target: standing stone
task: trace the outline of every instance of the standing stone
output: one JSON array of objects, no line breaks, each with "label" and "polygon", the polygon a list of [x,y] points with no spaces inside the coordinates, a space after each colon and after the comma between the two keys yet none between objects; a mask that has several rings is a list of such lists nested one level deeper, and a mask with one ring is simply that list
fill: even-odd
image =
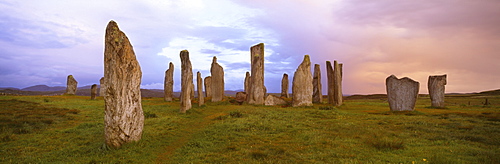
[{"label": "standing stone", "polygon": [[165,71],[164,84],[164,101],[173,101],[173,87],[174,79],[173,81],[174,66],[172,62],[169,63],[169,68]]},{"label": "standing stone", "polygon": [[91,87],[91,100],[95,100],[96,99],[97,91],[97,85],[95,84],[94,83]]},{"label": "standing stone", "polygon": [[313,81],[313,102],[316,103],[322,103],[323,98],[322,97],[322,92],[321,77],[321,73],[320,66],[319,64],[315,64],[314,70]]},{"label": "standing stone", "polygon": [[447,76],[446,73],[445,75],[429,76],[428,81],[428,88],[429,94],[431,101],[431,106],[434,107],[445,107],[444,101],[445,95],[445,86],[447,83],[447,79],[446,81]]},{"label": "standing stone", "polygon": [[328,99],[328,103],[334,105],[334,71],[330,61],[326,61],[327,77],[327,89]]},{"label": "standing stone", "polygon": [[191,84],[190,88],[191,86],[190,92],[191,90],[190,97],[191,95],[191,100],[193,100],[195,96],[195,90],[194,92],[195,88],[194,83],[193,82],[189,83]]},{"label": "standing stone", "polygon": [[116,147],[120,147],[122,144],[134,141],[138,141],[141,139],[144,123],[144,116],[142,108],[140,87],[142,75],[141,68],[137,60],[132,46],[124,33],[120,31],[116,22],[110,21],[106,28],[104,58],[104,83],[106,87],[105,106],[105,138],[107,146]]},{"label": "standing stone", "polygon": [[247,96],[246,92],[237,92],[236,95],[236,103],[237,101],[240,105],[247,100]]},{"label": "standing stone", "polygon": [[100,96],[104,97],[106,92],[106,87],[104,83],[104,78],[103,76],[100,80],[99,95]]},{"label": "standing stone", "polygon": [[337,106],[341,106],[343,102],[342,85],[342,64],[338,64],[337,61],[334,61],[333,79],[334,83],[334,95],[333,93],[334,105]]},{"label": "standing stone", "polygon": [[67,86],[65,94],[70,95],[75,95],[77,90],[77,86],[78,82],[74,79],[73,75],[68,75],[67,80]]},{"label": "standing stone", "polygon": [[293,78],[292,89],[292,105],[293,107],[304,106],[312,106],[313,83],[312,85],[313,78],[311,72],[311,64],[310,60],[309,55],[305,55],[304,58],[303,62],[299,65],[295,73]]},{"label": "standing stone", "polygon": [[265,94],[264,77],[264,44],[262,43],[258,43],[260,44],[255,45],[250,48],[251,54],[251,77],[250,84],[249,99],[248,103],[251,104],[260,105],[264,105]]},{"label": "standing stone", "polygon": [[268,95],[265,99],[265,105],[268,106],[279,105],[283,105],[287,104],[287,102],[281,98],[270,94],[271,95]]},{"label": "standing stone", "polygon": [[249,92],[251,83],[251,77],[249,72],[246,72],[246,73],[244,81],[244,92],[247,93]]},{"label": "standing stone", "polygon": [[386,79],[386,87],[388,100],[390,107],[391,111],[413,111],[415,106],[416,101],[418,96],[419,88],[419,82],[413,80],[407,77],[401,79],[397,79],[393,74]]},{"label": "standing stone", "polygon": [[180,108],[180,113],[184,113],[192,107],[191,100],[192,89],[194,89],[192,85],[193,81],[192,67],[191,64],[189,57],[189,52],[186,50],[184,50],[180,52],[181,64],[181,81]]},{"label": "standing stone", "polygon": [[281,86],[281,97],[285,98],[289,98],[289,94],[288,91],[289,87],[289,83],[288,74],[284,73],[283,76]]},{"label": "standing stone", "polygon": [[211,97],[212,95],[211,81],[212,77],[211,76],[207,76],[207,78],[206,76],[204,80],[205,92],[205,97]]},{"label": "standing stone", "polygon": [[217,63],[217,59],[214,55],[212,65],[210,71],[211,71],[212,79],[211,83],[212,91],[212,97],[211,101],[214,102],[222,101],[222,100],[224,96],[224,71],[222,67]]},{"label": "standing stone", "polygon": [[203,86],[203,82],[202,82],[203,80],[201,76],[201,74],[198,70],[197,75],[197,90],[198,96],[199,102],[198,100],[199,104],[197,105],[201,106],[204,105],[204,101]]}]

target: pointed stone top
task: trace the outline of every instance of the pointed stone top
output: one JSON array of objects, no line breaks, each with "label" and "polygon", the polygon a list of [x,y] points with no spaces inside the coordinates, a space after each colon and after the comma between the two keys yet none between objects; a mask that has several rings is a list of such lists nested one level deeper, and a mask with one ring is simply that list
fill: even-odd
[{"label": "pointed stone top", "polygon": [[68,75],[68,78],[71,78],[69,77],[73,78],[73,75]]},{"label": "pointed stone top", "polygon": [[213,63],[217,63],[217,57],[215,55],[213,58]]},{"label": "pointed stone top", "polygon": [[112,20],[108,23],[108,24],[106,28],[106,31],[110,31],[111,32],[115,31],[119,31],[119,28],[116,22]]},{"label": "pointed stone top", "polygon": [[304,62],[310,62],[310,58],[309,55],[304,55]]},{"label": "pointed stone top", "polygon": [[188,50],[183,50],[180,52],[188,52]]},{"label": "pointed stone top", "polygon": [[169,64],[169,68],[172,68],[173,67],[173,63],[171,61]]},{"label": "pointed stone top", "polygon": [[331,65],[331,62],[330,61],[326,61],[327,66],[328,65]]},{"label": "pointed stone top", "polygon": [[248,76],[250,76],[250,72],[247,71],[246,74]]}]

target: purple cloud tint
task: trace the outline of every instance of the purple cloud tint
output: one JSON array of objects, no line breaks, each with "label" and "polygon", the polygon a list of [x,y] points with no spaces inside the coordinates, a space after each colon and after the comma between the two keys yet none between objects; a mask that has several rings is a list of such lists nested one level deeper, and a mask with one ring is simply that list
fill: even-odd
[{"label": "purple cloud tint", "polygon": [[180,65],[178,59],[179,51],[189,49],[193,64],[193,72],[200,71],[204,77],[209,75],[209,66],[213,56],[217,56],[219,63],[225,67],[226,88],[232,90],[242,89],[245,72],[249,70],[250,56],[249,47],[261,42],[265,43],[265,84],[270,92],[279,92],[282,74],[287,72],[292,80],[293,73],[305,54],[309,54],[313,64],[321,64],[324,85],[326,83],[325,60],[344,62],[344,93],[385,93],[384,79],[394,73],[397,77],[407,76],[421,82],[421,93],[427,93],[426,82],[429,75],[448,74],[447,92],[469,92],[500,88],[500,55],[500,19],[496,19],[496,15],[500,15],[500,2],[492,0],[437,0],[409,1],[390,0],[366,1],[357,0],[321,1],[265,1],[222,0],[215,3],[168,1],[142,1],[138,2],[102,1],[90,4],[85,1],[42,1],[0,1],[0,56],[0,87],[26,87],[39,84],[64,85],[67,75],[72,73],[82,86],[97,83],[102,76],[104,27],[109,20],[115,20],[131,41],[143,72],[143,87],[162,89],[164,72],[170,61],[176,66],[174,74],[176,89],[180,88]]}]

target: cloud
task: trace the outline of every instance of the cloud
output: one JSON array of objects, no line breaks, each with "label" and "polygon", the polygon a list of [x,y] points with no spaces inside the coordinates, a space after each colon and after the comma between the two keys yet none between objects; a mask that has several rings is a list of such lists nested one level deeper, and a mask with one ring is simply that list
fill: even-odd
[{"label": "cloud", "polygon": [[447,92],[469,92],[498,88],[500,61],[498,54],[500,50],[500,19],[496,19],[495,15],[500,15],[500,2],[485,0],[472,1],[464,0],[453,1],[449,0],[435,1],[431,0],[415,1],[382,0],[369,2],[357,0],[279,1],[258,0],[254,1],[224,0],[215,2],[175,0],[171,1],[91,1],[49,1],[0,1],[0,80],[0,85],[19,87],[40,84],[64,84],[68,74],[73,74],[82,85],[95,84],[103,74],[103,40],[106,23],[110,20],[115,20],[131,41],[143,72],[142,87],[162,89],[163,75],[170,61],[176,66],[174,74],[174,88],[180,89],[180,65],[179,52],[185,49],[189,50],[194,73],[200,71],[203,76],[211,75],[209,71],[213,56],[217,56],[219,62],[225,69],[226,89],[242,89],[245,72],[250,70],[250,47],[258,43],[265,43],[265,84],[269,92],[279,92],[282,73],[288,73],[291,80],[295,70],[306,54],[310,54],[312,64],[321,64],[324,85],[326,82],[325,61],[336,60],[344,64],[344,93],[385,93],[385,78],[393,73],[399,77],[407,76],[421,82],[421,93],[426,93],[427,75],[448,74]]},{"label": "cloud", "polygon": [[[499,77],[495,67],[500,68],[498,55],[499,47],[493,45],[499,43],[498,32],[499,19],[495,20],[490,16],[500,14],[500,7],[498,2],[490,1],[403,1],[385,0],[368,2],[362,1],[336,1],[316,3],[311,3],[303,1],[281,5],[272,5],[279,2],[260,1],[246,5],[253,6],[260,6],[266,12],[266,16],[254,21],[261,27],[271,29],[277,34],[280,46],[272,50],[282,58],[292,58],[287,64],[298,65],[303,54],[310,54],[313,63],[319,63],[325,75],[325,60],[337,60],[344,64],[344,93],[385,93],[384,79],[392,73],[398,76],[408,76],[420,81],[422,94],[427,92],[426,86],[427,76],[437,74],[448,74],[449,82],[447,91],[458,92],[498,88]],[[456,79],[469,79],[468,83],[481,84],[457,87],[451,82]],[[474,78],[469,74],[463,74],[464,71],[480,74],[482,78]],[[322,83],[326,83],[325,77]]]}]

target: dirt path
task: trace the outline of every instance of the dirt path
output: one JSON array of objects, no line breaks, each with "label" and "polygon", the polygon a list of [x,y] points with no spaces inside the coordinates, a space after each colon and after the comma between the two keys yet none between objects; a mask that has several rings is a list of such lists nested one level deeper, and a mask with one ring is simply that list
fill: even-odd
[{"label": "dirt path", "polygon": [[165,148],[164,153],[160,154],[157,159],[155,163],[169,163],[173,154],[175,154],[176,150],[180,148],[189,142],[193,136],[195,134],[200,131],[204,129],[208,126],[216,122],[215,118],[219,117],[220,116],[228,115],[227,111],[231,110],[231,108],[226,108],[222,109],[218,109],[217,111],[203,111],[206,112],[205,117],[197,121],[189,122],[183,125],[183,132],[175,136],[172,136],[178,138],[177,140],[173,141],[170,145]]}]

